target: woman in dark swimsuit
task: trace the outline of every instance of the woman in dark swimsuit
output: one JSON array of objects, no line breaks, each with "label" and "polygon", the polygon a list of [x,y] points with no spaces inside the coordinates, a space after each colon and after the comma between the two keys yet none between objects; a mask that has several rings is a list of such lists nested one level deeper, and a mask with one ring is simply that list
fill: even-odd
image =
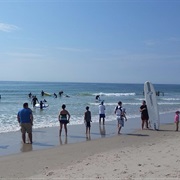
[{"label": "woman in dark swimsuit", "polygon": [[143,99],[142,104],[140,107],[141,116],[142,124],[142,130],[144,128],[144,124],[146,124],[146,127],[148,130],[149,126],[148,128],[148,123],[149,117],[147,108],[146,103],[145,99],[144,101]]},{"label": "woman in dark swimsuit", "polygon": [[60,123],[59,137],[60,135],[61,137],[62,128],[64,124],[65,134],[67,137],[67,124],[68,124],[70,119],[70,115],[68,111],[64,108],[66,108],[66,106],[64,103],[62,106],[62,110],[59,112],[58,119]]}]

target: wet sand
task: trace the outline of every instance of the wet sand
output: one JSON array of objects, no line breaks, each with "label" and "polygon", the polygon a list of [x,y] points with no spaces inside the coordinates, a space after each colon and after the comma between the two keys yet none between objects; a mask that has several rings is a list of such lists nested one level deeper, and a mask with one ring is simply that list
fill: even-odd
[{"label": "wet sand", "polygon": [[[13,154],[35,150],[46,149],[62,146],[64,144],[68,144],[75,143],[92,140],[100,138],[111,137],[117,134],[117,125],[115,120],[113,121],[107,121],[104,127],[102,124],[100,127],[98,123],[92,123],[91,126],[91,136],[88,138],[86,138],[85,130],[85,126],[84,124],[78,125],[68,125],[68,137],[66,138],[64,134],[64,129],[63,129],[61,139],[59,136],[59,127],[51,127],[45,128],[33,129],[33,144],[31,145],[23,144],[21,138],[21,134],[20,129],[18,132],[2,133],[1,132],[0,139],[0,143],[1,141],[0,148],[0,156],[8,155]],[[137,129],[139,128],[139,118],[133,118],[135,119],[131,119],[127,122],[126,122],[125,126],[122,130],[122,133],[127,133],[132,132]]]},{"label": "wet sand", "polygon": [[[100,178],[104,179],[121,178],[126,178],[130,179],[137,178],[171,178],[180,177],[178,169],[179,165],[180,165],[178,149],[180,148],[180,132],[175,132],[174,124],[161,125],[160,131],[146,130],[139,130],[135,127],[128,130],[128,123],[124,128],[121,135],[117,135],[116,128],[116,122],[112,121],[105,124],[105,135],[102,134],[98,124],[94,124],[92,129],[91,139],[86,139],[84,125],[80,126],[72,126],[71,132],[69,127],[69,135],[67,139],[63,136],[59,140],[58,132],[59,128],[46,128],[39,130],[34,130],[34,141],[33,145],[28,144],[22,145],[20,141],[20,132],[13,133],[9,133],[8,137],[4,138],[3,144],[8,138],[13,137],[12,141],[7,141],[7,149],[4,144],[1,146],[2,154],[0,158],[1,162],[0,174],[0,178],[26,178],[30,179],[34,178],[47,179],[59,178],[76,179],[82,178],[95,179]],[[170,114],[161,115],[161,120],[166,123],[169,120],[173,122],[174,114],[170,113]],[[129,123],[135,122],[135,119],[128,119]],[[10,150],[13,147],[17,147],[14,151]],[[10,153],[4,153],[4,151],[8,151]],[[137,126],[141,125],[136,122]],[[139,123],[141,122],[137,119]]]}]

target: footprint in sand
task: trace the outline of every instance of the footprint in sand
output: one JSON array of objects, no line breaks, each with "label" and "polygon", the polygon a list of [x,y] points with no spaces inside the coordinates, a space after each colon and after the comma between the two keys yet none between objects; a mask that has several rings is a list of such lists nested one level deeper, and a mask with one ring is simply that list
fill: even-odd
[{"label": "footprint in sand", "polygon": [[45,176],[50,176],[54,174],[54,172],[50,172]]}]

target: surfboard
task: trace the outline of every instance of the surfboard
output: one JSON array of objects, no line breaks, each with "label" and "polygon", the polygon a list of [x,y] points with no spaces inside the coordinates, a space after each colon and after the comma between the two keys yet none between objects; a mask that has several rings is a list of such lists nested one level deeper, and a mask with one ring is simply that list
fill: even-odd
[{"label": "surfboard", "polygon": [[[42,107],[45,108],[46,108],[50,105],[46,103],[45,103],[44,102]],[[36,108],[40,108],[40,104],[38,102],[35,106]]]},{"label": "surfboard", "polygon": [[152,83],[148,81],[147,80],[144,84],[144,92],[147,108],[148,109],[149,119],[151,127],[152,128],[155,130],[158,130],[160,126],[159,110],[157,102],[156,92]]},{"label": "surfboard", "polygon": [[44,92],[44,95],[47,96],[51,96],[51,94],[47,92]]}]

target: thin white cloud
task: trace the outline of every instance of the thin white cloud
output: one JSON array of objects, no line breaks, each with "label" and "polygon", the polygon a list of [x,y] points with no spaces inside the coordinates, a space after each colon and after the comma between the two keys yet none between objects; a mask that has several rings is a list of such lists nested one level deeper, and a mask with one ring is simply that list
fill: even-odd
[{"label": "thin white cloud", "polygon": [[176,37],[171,37],[170,36],[169,41],[176,42],[180,42],[180,38]]},{"label": "thin white cloud", "polygon": [[158,41],[152,40],[149,40],[145,41],[145,44],[148,46],[153,46],[158,44]]},{"label": "thin white cloud", "polygon": [[15,30],[18,30],[19,28],[17,26],[9,24],[1,23],[0,24],[0,31],[7,32],[11,32]]},{"label": "thin white cloud", "polygon": [[30,58],[32,58],[44,57],[44,55],[31,53],[1,53],[2,55],[6,55],[16,57]]},{"label": "thin white cloud", "polygon": [[167,38],[165,39],[160,42],[161,41],[155,40],[148,40],[144,42],[146,46],[155,46],[155,45],[169,42],[180,42],[180,38],[179,37],[175,37],[171,36],[173,37]]},{"label": "thin white cloud", "polygon": [[75,48],[71,48],[61,47],[57,47],[58,50],[66,51],[73,52],[84,52],[91,51],[89,49],[85,49]]}]

